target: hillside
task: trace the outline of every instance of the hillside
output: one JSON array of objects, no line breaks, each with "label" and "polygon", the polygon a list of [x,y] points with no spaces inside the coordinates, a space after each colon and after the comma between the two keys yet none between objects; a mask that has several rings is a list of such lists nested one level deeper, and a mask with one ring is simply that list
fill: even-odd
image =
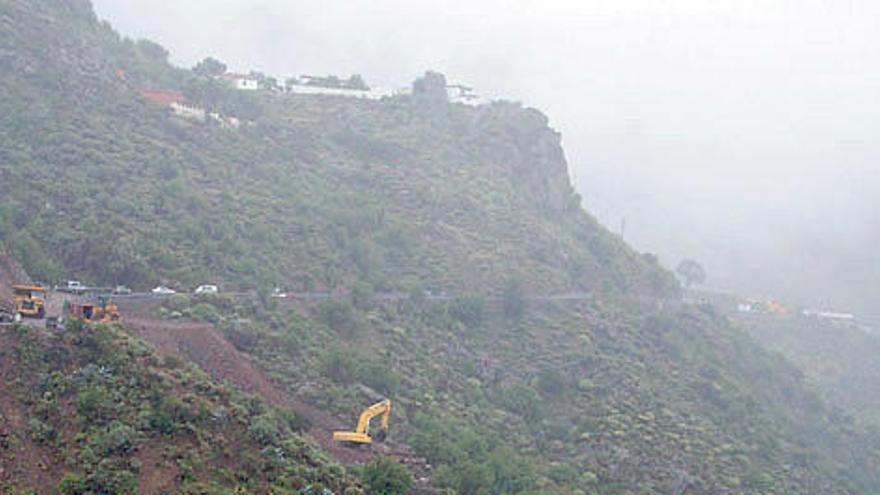
[{"label": "hillside", "polygon": [[857,324],[848,321],[836,322],[819,318],[754,318],[743,321],[742,326],[758,341],[767,347],[782,354],[804,372],[805,376],[816,386],[828,403],[833,404],[849,415],[876,428],[880,427],[880,371],[876,357],[880,354],[880,339],[876,334],[868,333]]},{"label": "hillside", "polygon": [[[4,198],[0,233],[34,278],[52,282],[73,275],[95,284],[125,283],[134,287],[163,282],[188,286],[209,280],[247,286],[338,287],[360,280],[385,288],[407,288],[430,280],[434,288],[476,288],[487,293],[515,276],[542,282],[535,290],[641,286],[650,292],[669,290],[674,281],[601,228],[580,210],[569,181],[559,138],[542,114],[506,102],[479,109],[437,103],[429,94],[380,102],[301,96],[281,99],[273,95],[235,92],[210,79],[169,67],[163,49],[148,42],[127,42],[96,21],[87,6],[68,2],[24,2],[4,0],[2,92],[2,191]],[[167,110],[140,97],[139,90],[157,87],[185,92],[192,102],[253,122],[236,131],[170,119]]]},{"label": "hillside", "polygon": [[358,485],[294,430],[300,427],[297,417],[281,409],[270,408],[258,399],[214,383],[195,367],[160,357],[144,345],[113,328],[83,328],[70,325],[60,337],[33,329],[0,326],[0,378],[5,385],[0,403],[0,487],[1,493],[201,493],[289,493],[307,486],[326,487],[338,493],[359,493]]},{"label": "hillside", "polygon": [[[637,253],[584,212],[569,182],[560,138],[540,112],[507,101],[476,107],[448,103],[438,73],[419,78],[414,94],[376,101],[234,90],[201,73],[169,66],[165,49],[150,42],[125,40],[97,20],[87,0],[0,0],[0,207],[0,245],[36,279],[51,283],[67,279],[145,289],[161,282],[182,290],[212,282],[229,291],[253,288],[259,297],[172,297],[146,318],[197,320],[210,335],[215,327],[254,367],[232,363],[221,377],[262,394],[271,404],[274,389],[302,404],[347,421],[378,396],[391,396],[396,403],[391,442],[407,444],[433,465],[433,484],[457,493],[666,494],[766,493],[853,494],[880,492],[880,441],[828,406],[792,364],[764,350],[712,309],[681,304],[678,285],[653,256]],[[141,377],[160,365],[136,351],[128,361],[112,361],[106,369],[125,376],[124,408],[106,410],[106,425],[128,424],[147,400],[180,401],[194,394],[208,409],[236,405],[206,396],[193,378],[158,393]],[[75,328],[61,337],[62,360],[48,344],[29,344],[32,354],[9,354],[36,371],[22,375],[25,399],[14,406],[19,414],[31,413],[46,389],[40,373],[87,366],[89,346],[73,345],[82,336]],[[318,463],[317,472],[302,472],[313,456],[309,453],[271,471],[244,455],[229,470],[259,469],[266,476],[244,475],[247,490],[260,493],[276,482],[291,491],[320,478],[342,493],[349,485],[344,471]],[[240,128],[184,120],[141,96],[143,88],[181,91],[189,103],[242,120]],[[141,337],[163,346],[163,339],[130,319],[126,327],[100,330],[112,345],[141,350]],[[223,444],[248,453],[261,446],[245,434],[260,416],[287,417],[255,407]],[[172,449],[204,434],[182,426],[166,435],[136,434],[146,449]],[[243,476],[209,471],[206,462],[190,481],[228,483]],[[276,300],[267,296],[275,285],[324,298]],[[94,462],[76,457],[69,466],[89,479],[96,478]],[[9,483],[21,487],[40,482],[24,464]],[[58,431],[70,426],[50,410],[43,421]],[[269,379],[235,381],[254,368]],[[207,441],[200,459],[223,456]],[[179,353],[210,369],[210,357]],[[32,334],[6,332],[13,343]],[[128,449],[116,461],[133,465]]]}]

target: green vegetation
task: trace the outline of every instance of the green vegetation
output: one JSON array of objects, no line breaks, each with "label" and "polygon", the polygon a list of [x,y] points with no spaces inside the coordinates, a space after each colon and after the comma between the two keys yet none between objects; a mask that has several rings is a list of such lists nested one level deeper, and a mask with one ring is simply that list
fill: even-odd
[{"label": "green vegetation", "polygon": [[[310,290],[340,287],[405,290],[426,282],[434,288],[485,294],[501,292],[508,280],[542,281],[536,292],[594,287],[604,280],[613,286],[653,290],[651,278],[660,273],[660,291],[675,291],[674,282],[576,208],[557,136],[538,112],[502,102],[480,111],[453,105],[435,116],[415,98],[378,102],[235,91],[214,78],[219,61],[204,61],[193,71],[172,68],[165,50],[151,42],[123,40],[87,10],[62,18],[59,0],[12,1],[0,6],[8,21],[0,47],[12,54],[0,78],[0,241],[35,278],[50,283],[73,277],[99,285],[125,284],[142,290],[160,283],[190,288],[210,278],[224,285],[269,290],[276,285]],[[182,91],[191,102],[251,122],[234,132],[214,124],[197,125],[171,118],[168,111],[140,97],[142,87]],[[531,156],[535,146],[548,149],[542,156]],[[45,19],[58,17],[51,29]],[[509,160],[505,150],[521,158]]]},{"label": "green vegetation", "polygon": [[[49,335],[24,327],[0,329],[0,358],[4,364],[3,382],[9,384],[4,393],[3,412],[30,418],[26,432],[15,432],[0,449],[0,461],[10,474],[30,468],[11,445],[27,441],[26,451],[52,460],[55,465],[43,483],[51,483],[51,476],[58,476],[54,486],[31,486],[41,494],[56,491],[64,494],[169,492],[192,493],[293,493],[307,485],[324,486],[339,493],[357,493],[356,484],[338,467],[332,465],[296,432],[302,427],[300,419],[287,410],[265,407],[261,401],[213,383],[198,370],[189,366],[170,368],[144,346],[115,327],[70,325],[58,334]],[[215,489],[196,488],[211,485]]]},{"label": "green vegetation", "polygon": [[[583,211],[570,185],[560,139],[540,112],[503,101],[479,108],[449,104],[436,89],[443,76],[432,73],[419,81],[417,94],[376,101],[234,91],[213,78],[222,63],[206,61],[192,71],[170,67],[165,50],[151,42],[124,40],[95,18],[85,2],[2,1],[0,98],[0,244],[36,278],[50,283],[68,278],[143,288],[162,283],[185,289],[211,280],[228,289],[255,290],[257,298],[175,296],[156,312],[161,317],[210,322],[292,396],[347,419],[382,394],[393,398],[395,406],[389,442],[407,443],[435,467],[431,480],[440,488],[463,494],[596,494],[737,493],[860,494],[880,491],[880,442],[876,435],[826,404],[795,367],[761,348],[708,307],[684,307],[675,300],[681,288],[652,255],[637,254]],[[20,329],[5,335],[0,366],[23,421],[14,440],[54,463],[51,491],[122,493],[145,489],[185,493],[322,493],[359,493],[359,487],[300,436],[301,419],[217,384],[176,358],[160,359],[120,328],[85,329],[73,324],[58,336]],[[191,102],[246,121],[238,130],[183,121],[138,96],[145,87],[183,91]],[[378,491],[400,492],[407,477],[386,459],[364,469],[364,482]],[[317,303],[268,297],[275,286],[333,295]],[[590,294],[579,301],[553,301],[532,297],[560,293]],[[163,480],[160,487],[144,487],[145,480]],[[0,450],[8,464],[14,446]],[[20,486],[0,486],[0,491],[15,493]],[[20,362],[15,374],[3,366]]]},{"label": "green vegetation", "polygon": [[381,457],[366,466],[363,473],[363,479],[365,487],[368,493],[372,495],[403,495],[407,493],[412,483],[412,479],[406,468],[391,458]]},{"label": "green vegetation", "polygon": [[757,340],[769,348],[782,354],[801,369],[809,381],[815,384],[825,400],[875,432],[880,432],[880,363],[876,358],[880,353],[880,339],[872,332],[867,332],[858,322],[825,320],[799,317],[790,318],[762,317],[742,319],[741,325]]}]

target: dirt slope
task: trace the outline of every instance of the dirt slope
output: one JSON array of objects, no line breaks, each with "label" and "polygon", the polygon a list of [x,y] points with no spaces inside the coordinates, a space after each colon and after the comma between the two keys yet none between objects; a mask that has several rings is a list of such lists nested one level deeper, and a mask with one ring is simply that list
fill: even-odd
[{"label": "dirt slope", "polygon": [[269,405],[286,407],[307,420],[310,426],[309,433],[322,448],[340,462],[349,463],[361,463],[369,461],[377,454],[372,451],[346,448],[332,441],[332,430],[346,429],[350,426],[310,405],[299,402],[288,396],[275,387],[247,356],[241,353],[210,324],[190,322],[161,320],[143,317],[127,317],[125,326],[164,353],[172,354],[195,363],[216,380],[229,382],[243,391],[260,395]]},{"label": "dirt slope", "polygon": [[[0,351],[0,493],[4,493],[4,487],[10,484],[22,486],[39,487],[49,494],[57,485],[57,473],[63,472],[62,466],[58,465],[45,449],[36,444],[29,435],[20,433],[28,431],[28,420],[17,405],[17,399],[7,392],[7,386],[18,379],[19,371],[12,365],[12,361]],[[0,331],[0,346],[3,350],[12,348],[12,344],[4,333]]]},{"label": "dirt slope", "polygon": [[308,433],[331,457],[344,464],[364,464],[379,455],[392,455],[409,468],[416,482],[411,493],[425,494],[435,492],[430,488],[431,468],[424,459],[414,454],[407,445],[390,442],[368,448],[349,448],[332,441],[332,431],[350,429],[351,425],[316,408],[291,397],[274,385],[251,361],[249,357],[241,353],[219,332],[210,324],[182,321],[171,321],[139,316],[128,316],[125,323],[126,327],[164,353],[175,355],[195,363],[216,380],[229,382],[244,391],[260,395],[269,405],[286,407],[307,420],[309,426]]}]

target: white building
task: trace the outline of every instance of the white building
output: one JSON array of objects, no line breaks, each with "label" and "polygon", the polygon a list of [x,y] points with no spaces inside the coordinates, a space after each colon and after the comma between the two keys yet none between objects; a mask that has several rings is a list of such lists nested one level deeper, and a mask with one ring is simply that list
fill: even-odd
[{"label": "white building", "polygon": [[235,89],[242,90],[259,90],[259,80],[255,78],[243,74],[227,73],[220,77],[232,84]]},{"label": "white building", "polygon": [[175,102],[172,102],[169,106],[171,107],[175,115],[184,119],[193,120],[204,123],[206,120],[206,113],[204,109],[197,107]]},{"label": "white building", "polygon": [[474,106],[487,103],[485,99],[476,94],[471,87],[463,85],[447,85],[446,89],[449,100],[452,103],[457,103]]},{"label": "white building", "polygon": [[361,99],[378,100],[391,95],[390,93],[378,90],[362,90],[343,88],[333,88],[318,86],[296,84],[288,85],[288,92],[296,94],[321,95],[338,96],[356,98]]}]

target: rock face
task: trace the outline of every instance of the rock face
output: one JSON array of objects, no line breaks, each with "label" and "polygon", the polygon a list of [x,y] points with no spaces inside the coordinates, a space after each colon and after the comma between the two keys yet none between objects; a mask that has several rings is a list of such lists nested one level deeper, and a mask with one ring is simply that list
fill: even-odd
[{"label": "rock face", "polygon": [[567,169],[567,163],[561,143],[561,135],[550,127],[548,118],[538,110],[530,108],[524,109],[518,104],[507,102],[497,102],[479,112],[475,126],[478,138],[490,144],[486,149],[494,154],[497,161],[506,165],[522,195],[542,209],[551,214],[563,213],[576,204]]}]

